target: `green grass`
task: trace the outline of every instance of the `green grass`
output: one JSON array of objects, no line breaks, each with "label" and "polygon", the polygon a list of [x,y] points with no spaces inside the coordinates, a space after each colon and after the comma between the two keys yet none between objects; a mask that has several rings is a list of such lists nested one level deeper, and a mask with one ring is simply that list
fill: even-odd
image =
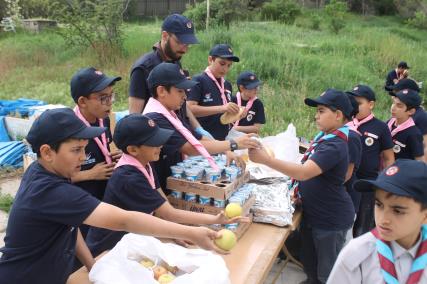
[{"label": "green grass", "polygon": [[9,212],[13,203],[14,199],[10,194],[4,194],[0,193],[0,210],[5,211],[6,213],[10,213]]},{"label": "green grass", "polygon": [[[296,124],[298,135],[311,137],[316,131],[313,121],[314,111],[305,106],[302,100],[306,97],[315,97],[328,88],[349,89],[358,83],[368,84],[375,90],[378,98],[375,113],[381,119],[388,119],[390,99],[383,89],[385,75],[401,60],[408,61],[412,67],[410,75],[419,81],[424,81],[427,76],[427,32],[406,27],[395,17],[364,17],[348,15],[346,27],[337,35],[331,32],[327,27],[327,19],[323,18],[320,31],[310,29],[310,18],[306,16],[298,19],[292,26],[271,22],[242,22],[233,24],[229,30],[217,28],[197,33],[201,44],[192,46],[183,61],[183,66],[193,74],[199,73],[206,67],[208,50],[216,43],[223,42],[231,43],[235,52],[242,61],[234,64],[227,78],[233,83],[236,91],[235,80],[239,72],[249,69],[255,71],[265,83],[260,96],[266,108],[267,123],[263,130],[264,135],[274,134],[285,130],[289,122]],[[125,55],[114,63],[99,67],[96,62],[96,58],[91,51],[67,46],[59,36],[51,32],[34,35],[22,33],[0,37],[0,99],[15,99],[21,97],[41,99],[51,103],[60,103],[71,106],[72,102],[69,93],[69,81],[73,73],[78,69],[85,66],[97,66],[110,75],[121,75],[124,79],[115,87],[119,97],[114,107],[115,110],[127,109],[127,94],[129,71],[132,64],[140,55],[150,50],[153,43],[159,39],[161,22],[125,25]]]}]

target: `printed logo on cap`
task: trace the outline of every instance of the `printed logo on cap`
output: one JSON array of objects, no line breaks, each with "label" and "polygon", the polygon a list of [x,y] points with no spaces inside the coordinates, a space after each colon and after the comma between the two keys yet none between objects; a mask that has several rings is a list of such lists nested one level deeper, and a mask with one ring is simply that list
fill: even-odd
[{"label": "printed logo on cap", "polygon": [[323,93],[319,95],[321,96],[325,95],[325,93],[327,92],[323,92]]},{"label": "printed logo on cap", "polygon": [[155,127],[155,122],[151,119],[148,120],[148,125],[151,127]]},{"label": "printed logo on cap", "polygon": [[181,69],[179,69],[179,72],[183,75],[185,75],[184,71]]},{"label": "printed logo on cap", "polygon": [[407,93],[408,95],[408,90],[406,89],[401,92],[406,95]]},{"label": "printed logo on cap", "polygon": [[191,29],[192,28],[192,24],[189,20],[189,23],[188,21],[186,25],[188,29]]},{"label": "printed logo on cap", "polygon": [[355,86],[353,90],[356,91],[360,88],[356,86],[356,88]]},{"label": "printed logo on cap", "polygon": [[250,78],[250,80],[255,80],[255,76],[251,75]]},{"label": "printed logo on cap", "polygon": [[396,174],[397,172],[398,174],[399,168],[396,166],[391,166],[391,167],[387,169],[385,174],[388,176],[392,176]]},{"label": "printed logo on cap", "polygon": [[233,52],[231,48],[228,48],[228,50],[231,54]]},{"label": "printed logo on cap", "polygon": [[101,76],[102,75],[104,74],[100,71],[98,70],[96,70],[95,73],[96,74]]}]

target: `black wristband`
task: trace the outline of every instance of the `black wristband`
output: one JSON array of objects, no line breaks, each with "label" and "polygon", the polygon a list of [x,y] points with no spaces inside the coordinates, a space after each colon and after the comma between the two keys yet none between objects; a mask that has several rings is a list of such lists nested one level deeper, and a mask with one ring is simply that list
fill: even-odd
[{"label": "black wristband", "polygon": [[230,150],[233,151],[237,150],[238,149],[238,145],[235,140],[231,139],[229,140],[230,144]]}]

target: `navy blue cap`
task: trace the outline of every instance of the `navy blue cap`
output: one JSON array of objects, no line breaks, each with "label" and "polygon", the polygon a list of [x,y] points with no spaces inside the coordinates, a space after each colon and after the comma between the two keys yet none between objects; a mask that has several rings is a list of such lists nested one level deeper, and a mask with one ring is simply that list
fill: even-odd
[{"label": "navy blue cap", "polygon": [[178,39],[181,43],[186,44],[197,44],[198,42],[197,37],[196,39],[195,33],[194,26],[191,20],[184,16],[179,14],[173,14],[166,17],[163,22],[162,27],[162,31],[173,33]]},{"label": "navy blue cap", "polygon": [[371,191],[378,188],[390,193],[401,196],[410,197],[421,203],[427,203],[427,164],[421,161],[406,159],[398,159],[395,163],[382,171],[375,180],[366,180],[362,179],[355,182],[354,187],[357,191],[363,191],[361,192]]},{"label": "navy blue cap", "polygon": [[26,139],[30,144],[35,152],[39,151],[40,147],[45,144],[53,144],[58,143],[70,138],[83,139],[89,139],[100,136],[106,129],[103,127],[88,127],[75,115],[74,111],[69,108],[58,108],[44,111],[34,122],[26,138]]},{"label": "navy blue cap", "polygon": [[345,92],[357,97],[361,97],[365,98],[369,101],[376,101],[376,98],[375,93],[369,86],[358,84],[360,85],[356,85],[352,90]]},{"label": "navy blue cap", "polygon": [[212,56],[219,57],[225,59],[230,60],[234,62],[239,62],[239,58],[233,54],[233,50],[232,49],[229,45],[225,44],[217,44],[210,50],[209,55]]},{"label": "navy blue cap", "polygon": [[237,84],[238,86],[242,85],[247,89],[254,89],[260,85],[261,85],[262,82],[257,78],[256,74],[250,71],[245,71],[241,73],[240,73],[237,79]]},{"label": "navy blue cap", "polygon": [[342,111],[345,117],[351,119],[351,115],[353,109],[349,99],[345,93],[341,91],[334,89],[328,89],[317,98],[315,99],[306,98],[304,101],[306,105],[314,107],[321,105],[332,107],[338,110]]},{"label": "navy blue cap", "polygon": [[406,69],[410,69],[410,68],[407,63],[408,62],[403,61],[399,62],[398,67],[399,68]]},{"label": "navy blue cap", "polygon": [[409,108],[416,108],[420,106],[422,101],[421,97],[419,96],[418,92],[409,89],[405,89],[405,90],[400,91],[397,93],[391,95],[397,97],[402,102]]},{"label": "navy blue cap", "polygon": [[157,147],[164,145],[173,133],[173,130],[165,129],[160,128],[155,121],[143,115],[136,113],[125,116],[116,125],[114,133],[113,140],[117,147],[123,151],[126,151],[126,147],[130,145],[138,146],[143,145]]},{"label": "navy blue cap", "polygon": [[164,86],[173,86],[179,89],[189,89],[198,84],[198,82],[190,80],[186,77],[184,72],[179,65],[171,63],[165,63],[165,62],[156,66],[150,73],[147,79],[148,85],[150,89],[161,85]]},{"label": "navy blue cap", "polygon": [[409,89],[418,92],[420,91],[420,89],[416,81],[413,80],[408,78],[404,78],[406,79],[402,79],[397,83],[395,85],[385,86],[385,89],[389,91],[402,91],[400,90]]},{"label": "navy blue cap", "polygon": [[121,81],[121,77],[108,77],[102,72],[92,67],[88,67],[90,68],[85,68],[78,71],[72,77],[70,85],[71,89],[71,95],[76,104],[80,96],[84,96],[86,97],[93,93],[101,91],[113,84],[117,81]]}]

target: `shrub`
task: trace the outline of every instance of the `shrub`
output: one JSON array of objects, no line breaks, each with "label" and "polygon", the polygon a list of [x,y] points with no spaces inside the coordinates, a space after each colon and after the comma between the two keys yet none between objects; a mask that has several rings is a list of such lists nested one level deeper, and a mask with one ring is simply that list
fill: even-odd
[{"label": "shrub", "polygon": [[414,17],[407,20],[406,23],[410,26],[421,29],[427,29],[427,17],[425,13],[421,11],[417,11],[416,13],[415,11]]},{"label": "shrub", "polygon": [[293,24],[298,16],[301,14],[301,9],[299,5],[293,0],[272,0],[272,1],[264,3],[261,10],[262,19],[279,21],[288,24]]},{"label": "shrub", "polygon": [[329,15],[330,19],[330,28],[336,33],[338,33],[341,29],[345,27],[345,20],[344,18],[347,11],[347,5],[346,3],[339,0],[331,0],[324,8],[327,15]]}]

